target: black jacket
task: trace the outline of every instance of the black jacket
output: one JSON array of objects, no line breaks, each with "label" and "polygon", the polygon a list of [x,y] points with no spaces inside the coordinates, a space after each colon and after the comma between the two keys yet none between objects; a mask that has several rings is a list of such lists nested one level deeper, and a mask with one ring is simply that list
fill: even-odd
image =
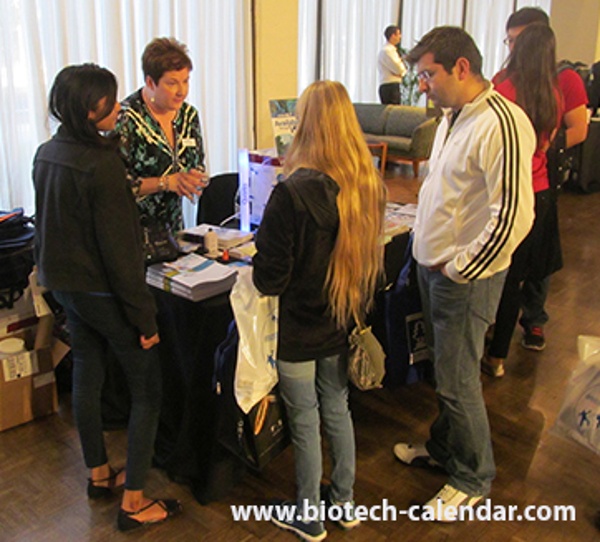
[{"label": "black jacket", "polygon": [[139,217],[132,193],[126,182],[125,168],[116,151],[85,145],[72,138],[64,128],[60,127],[56,135],[38,148],[33,164],[33,177],[36,193],[36,234],[35,255],[40,282],[49,289],[56,290],[114,294],[121,303],[129,322],[148,338],[157,332],[156,311],[154,300],[145,283],[144,268]]},{"label": "black jacket", "polygon": [[276,295],[280,296],[279,317],[278,358],[285,361],[305,361],[341,353],[347,349],[347,332],[337,328],[328,311],[328,301],[324,286],[327,270],[338,232],[339,221],[336,200],[340,188],[332,179],[320,172],[308,169],[299,169],[286,180],[276,185],[267,204],[256,238],[257,253],[254,257],[254,283],[259,291],[267,295]]}]

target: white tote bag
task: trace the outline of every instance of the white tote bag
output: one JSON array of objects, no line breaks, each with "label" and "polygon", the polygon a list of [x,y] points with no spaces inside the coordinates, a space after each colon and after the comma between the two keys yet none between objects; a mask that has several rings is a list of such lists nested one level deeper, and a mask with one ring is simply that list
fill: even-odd
[{"label": "white tote bag", "polygon": [[554,427],[554,433],[571,438],[595,452],[600,454],[600,337],[586,336],[578,336],[578,342],[579,362],[572,374],[566,389],[565,397]]},{"label": "white tote bag", "polygon": [[234,391],[237,402],[244,413],[248,412],[273,389],[278,380],[276,364],[278,328],[278,316],[279,298],[275,296],[264,296],[255,287],[252,280],[252,267],[240,269],[230,295],[230,299],[239,335],[238,355],[234,383]]}]

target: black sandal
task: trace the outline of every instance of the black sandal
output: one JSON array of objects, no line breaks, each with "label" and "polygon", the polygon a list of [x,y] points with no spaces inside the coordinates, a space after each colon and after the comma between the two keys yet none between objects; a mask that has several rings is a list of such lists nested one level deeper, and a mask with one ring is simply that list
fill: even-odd
[{"label": "black sandal", "polygon": [[[95,500],[113,496],[113,489],[115,489],[122,486],[123,484],[117,486],[115,483],[117,476],[125,469],[121,468],[117,470],[110,469],[111,474],[106,478],[95,480],[88,478],[87,492],[88,498]],[[108,482],[108,486],[100,486],[95,484]]]},{"label": "black sandal", "polygon": [[[128,531],[142,527],[163,522],[170,518],[180,514],[182,511],[182,505],[177,499],[157,499],[151,501],[149,504],[136,511],[130,512],[126,511],[121,508],[119,511],[117,521],[117,526],[120,531]],[[133,517],[155,505],[156,503],[167,512],[166,516],[162,519],[146,521],[139,521],[133,518]]]}]

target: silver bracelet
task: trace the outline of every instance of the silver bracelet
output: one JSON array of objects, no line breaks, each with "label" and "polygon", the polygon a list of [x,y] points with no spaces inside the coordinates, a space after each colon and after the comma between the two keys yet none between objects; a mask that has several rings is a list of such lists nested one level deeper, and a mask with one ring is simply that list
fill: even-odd
[{"label": "silver bracelet", "polygon": [[169,182],[167,177],[162,175],[159,179],[158,184],[158,188],[159,192],[164,192],[164,191],[169,189]]}]

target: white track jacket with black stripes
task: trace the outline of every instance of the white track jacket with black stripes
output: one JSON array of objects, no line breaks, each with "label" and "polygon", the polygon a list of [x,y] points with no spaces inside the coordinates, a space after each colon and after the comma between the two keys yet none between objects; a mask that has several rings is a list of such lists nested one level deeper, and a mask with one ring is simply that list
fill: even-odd
[{"label": "white track jacket with black stripes", "polygon": [[536,145],[536,136],[528,117],[518,106],[501,96],[490,86],[473,101],[465,105],[450,129],[450,112],[446,113],[437,130],[429,163],[429,171],[420,190],[414,233],[413,254],[419,264],[432,268],[446,262],[445,271],[454,282],[461,283],[492,276],[510,265],[511,255],[530,230],[534,216],[534,199],[532,185],[532,158]]}]

